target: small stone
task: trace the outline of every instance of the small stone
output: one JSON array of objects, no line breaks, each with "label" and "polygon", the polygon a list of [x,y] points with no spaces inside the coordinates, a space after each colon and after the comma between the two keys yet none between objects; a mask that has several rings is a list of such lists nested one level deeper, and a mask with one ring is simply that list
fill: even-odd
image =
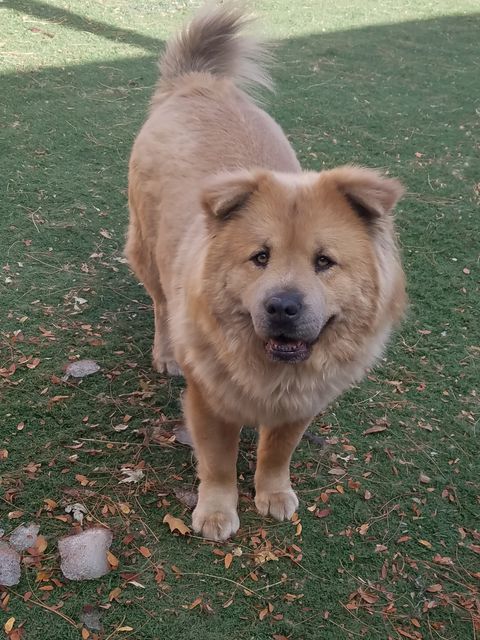
[{"label": "small stone", "polygon": [[21,577],[20,562],[20,555],[14,549],[4,542],[0,541],[0,585],[8,587],[13,586],[19,583]]},{"label": "small stone", "polygon": [[9,543],[15,550],[21,552],[35,545],[40,527],[40,526],[34,523],[32,523],[27,526],[19,526],[9,535]]},{"label": "small stone", "polygon": [[86,359],[72,362],[66,367],[65,372],[66,376],[71,376],[75,378],[82,378],[100,371],[100,367],[94,360]]},{"label": "small stone", "polygon": [[107,528],[94,527],[86,530],[78,534],[63,537],[58,542],[58,546],[61,559],[61,570],[64,576],[71,580],[86,580],[95,579],[101,577],[110,571],[110,566],[107,558],[107,554],[113,539],[112,532]]}]

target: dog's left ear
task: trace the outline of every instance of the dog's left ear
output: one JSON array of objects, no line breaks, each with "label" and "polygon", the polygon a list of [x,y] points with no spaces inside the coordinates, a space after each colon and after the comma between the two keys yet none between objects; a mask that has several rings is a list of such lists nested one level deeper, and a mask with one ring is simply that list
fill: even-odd
[{"label": "dog's left ear", "polygon": [[404,188],[398,180],[385,177],[378,171],[364,168],[349,166],[344,166],[325,172],[335,184],[337,188],[346,199],[354,211],[363,219],[368,222],[375,222],[392,212],[398,201],[404,193]]},{"label": "dog's left ear", "polygon": [[258,189],[258,177],[250,171],[243,170],[233,172],[220,174],[209,179],[206,183],[201,197],[201,201],[203,208],[208,215],[223,221],[230,219],[238,212],[246,206],[251,196]]}]

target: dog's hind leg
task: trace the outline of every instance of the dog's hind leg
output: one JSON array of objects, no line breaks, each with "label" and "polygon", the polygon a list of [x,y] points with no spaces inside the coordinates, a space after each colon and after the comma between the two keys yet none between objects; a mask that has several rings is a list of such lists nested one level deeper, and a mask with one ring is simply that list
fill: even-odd
[{"label": "dog's hind leg", "polygon": [[167,373],[171,375],[182,375],[180,368],[175,360],[169,334],[167,304],[158,269],[152,252],[142,238],[142,234],[131,205],[131,218],[125,250],[125,254],[138,279],[143,283],[153,302],[155,321],[155,330],[152,354],[152,362],[154,369],[161,373]]},{"label": "dog's hind leg", "polygon": [[153,367],[160,373],[167,373],[173,376],[182,375],[182,372],[174,357],[172,346],[170,340],[168,325],[168,312],[165,297],[161,300],[157,292],[154,297],[150,292],[154,305],[155,331],[154,342],[152,352],[152,359]]}]

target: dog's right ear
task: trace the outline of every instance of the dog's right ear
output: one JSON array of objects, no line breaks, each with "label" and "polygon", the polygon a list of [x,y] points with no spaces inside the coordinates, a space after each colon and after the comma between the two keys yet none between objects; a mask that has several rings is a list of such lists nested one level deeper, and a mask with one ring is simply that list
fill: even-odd
[{"label": "dog's right ear", "polygon": [[203,208],[208,215],[218,220],[225,221],[230,219],[238,212],[246,206],[253,193],[258,189],[258,176],[247,170],[240,170],[233,172],[220,174],[212,178],[206,183],[202,193],[201,200]]}]

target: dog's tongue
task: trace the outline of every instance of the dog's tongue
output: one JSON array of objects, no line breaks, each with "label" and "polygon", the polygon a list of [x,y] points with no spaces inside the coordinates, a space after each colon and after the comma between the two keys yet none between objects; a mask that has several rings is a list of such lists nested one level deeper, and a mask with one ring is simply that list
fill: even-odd
[{"label": "dog's tongue", "polygon": [[294,353],[301,350],[305,348],[306,346],[305,342],[297,340],[282,340],[270,338],[266,344],[266,348],[271,351],[279,351],[287,353]]}]

